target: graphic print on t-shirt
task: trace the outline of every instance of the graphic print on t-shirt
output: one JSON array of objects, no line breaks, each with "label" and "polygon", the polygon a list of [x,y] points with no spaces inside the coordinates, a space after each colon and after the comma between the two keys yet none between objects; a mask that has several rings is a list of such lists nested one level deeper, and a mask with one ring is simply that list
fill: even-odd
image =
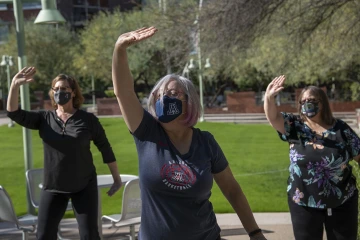
[{"label": "graphic print on t-shirt", "polygon": [[176,103],[170,103],[169,105],[169,109],[167,113],[167,115],[174,115],[179,113],[179,109],[177,108]]},{"label": "graphic print on t-shirt", "polygon": [[192,187],[196,181],[196,176],[189,166],[183,161],[176,162],[171,160],[168,164],[164,164],[162,168],[161,169],[161,175],[163,183],[170,188],[178,190],[184,190],[188,189]]}]

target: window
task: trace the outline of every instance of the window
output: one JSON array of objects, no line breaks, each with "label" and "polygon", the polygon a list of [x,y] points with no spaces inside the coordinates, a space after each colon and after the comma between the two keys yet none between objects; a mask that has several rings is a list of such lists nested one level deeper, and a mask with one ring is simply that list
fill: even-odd
[{"label": "window", "polygon": [[37,9],[41,9],[41,3],[23,3],[23,8],[24,10]]},{"label": "window", "polygon": [[85,1],[83,0],[73,0],[73,4],[76,5],[85,5]]},{"label": "window", "polygon": [[5,43],[8,39],[9,32],[9,28],[7,24],[5,22],[5,24],[0,21],[0,44]]},{"label": "window", "polygon": [[0,4],[0,11],[7,10],[9,10],[7,8],[7,4]]}]

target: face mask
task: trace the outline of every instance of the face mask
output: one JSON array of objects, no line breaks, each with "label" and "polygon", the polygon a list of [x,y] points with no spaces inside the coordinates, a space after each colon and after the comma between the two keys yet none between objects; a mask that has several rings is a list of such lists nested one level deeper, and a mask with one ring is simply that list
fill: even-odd
[{"label": "face mask", "polygon": [[71,92],[67,92],[61,91],[60,90],[54,93],[54,101],[59,105],[64,105],[70,101],[71,97]]},{"label": "face mask", "polygon": [[301,110],[304,115],[310,118],[314,117],[319,111],[318,103],[306,102],[302,105],[302,106]]},{"label": "face mask", "polygon": [[182,101],[176,98],[171,98],[165,95],[162,99],[163,103],[162,104],[159,98],[156,102],[156,117],[157,115],[159,121],[164,123],[168,123],[172,121],[178,117],[182,114]]}]

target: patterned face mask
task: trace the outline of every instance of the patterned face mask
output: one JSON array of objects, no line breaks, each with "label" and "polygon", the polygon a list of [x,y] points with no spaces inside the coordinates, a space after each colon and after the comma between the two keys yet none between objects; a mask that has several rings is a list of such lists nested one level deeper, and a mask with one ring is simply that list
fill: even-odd
[{"label": "patterned face mask", "polygon": [[319,111],[318,102],[304,102],[302,105],[301,109],[302,113],[303,114],[309,118],[316,116]]},{"label": "patterned face mask", "polygon": [[178,117],[182,114],[182,100],[176,99],[178,98],[169,97],[165,94],[162,98],[162,103],[159,98],[156,102],[156,117],[157,115],[159,121],[164,123],[168,123],[172,121]]}]

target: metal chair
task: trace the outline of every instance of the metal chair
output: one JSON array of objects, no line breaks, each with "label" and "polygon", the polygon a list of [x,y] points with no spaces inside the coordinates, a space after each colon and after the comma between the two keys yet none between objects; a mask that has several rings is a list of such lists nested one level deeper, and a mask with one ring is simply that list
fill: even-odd
[{"label": "metal chair", "polygon": [[29,232],[35,232],[36,228],[37,221],[37,217],[36,216],[20,218],[17,217],[12,203],[11,199],[5,189],[1,186],[0,187],[0,222],[10,222],[15,224],[18,229],[22,231],[22,238],[23,240],[27,240],[29,236],[28,235]]},{"label": "metal chair", "polygon": [[[27,185],[31,202],[34,207],[34,208],[38,209],[39,207],[41,195],[41,186],[43,183],[43,169],[41,168],[39,169],[31,169],[26,171],[26,177]],[[59,226],[58,233],[58,239],[65,240],[66,240],[61,234],[60,224]],[[69,211],[69,210],[73,210],[72,205],[70,200],[69,202],[66,210]]]},{"label": "metal chair", "polygon": [[135,225],[141,224],[141,203],[140,192],[139,179],[134,179],[129,181],[125,185],[124,192],[123,190],[122,205],[121,214],[105,215],[102,216],[102,219],[106,219],[111,221],[113,227],[125,227],[130,226],[130,237],[129,235],[130,240],[135,240]]}]

